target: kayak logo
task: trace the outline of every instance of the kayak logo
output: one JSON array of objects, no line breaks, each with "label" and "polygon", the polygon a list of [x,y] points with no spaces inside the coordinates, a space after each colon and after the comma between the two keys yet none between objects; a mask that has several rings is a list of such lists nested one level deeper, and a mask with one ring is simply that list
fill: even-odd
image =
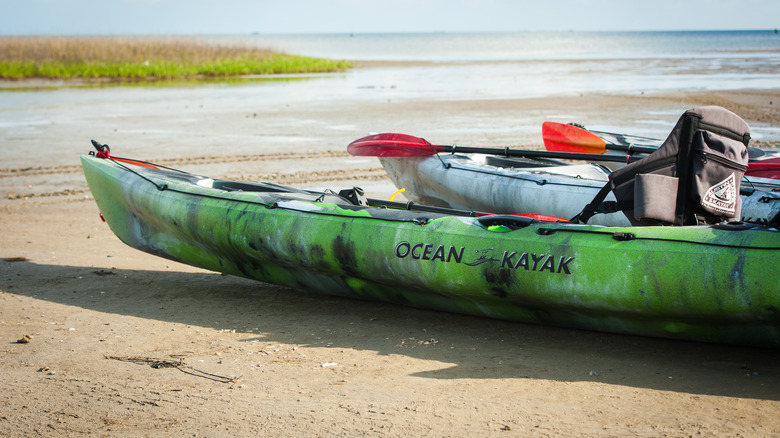
[{"label": "kayak logo", "polygon": [[736,180],[735,175],[733,172],[729,177],[709,188],[702,198],[702,204],[707,207],[718,213],[734,216],[736,213],[737,195],[736,190]]},{"label": "kayak logo", "polygon": [[532,271],[571,274],[569,265],[575,257],[556,256],[551,254],[542,254],[512,251],[504,251],[500,259],[493,257],[493,248],[473,251],[478,256],[471,261],[464,261],[465,246],[457,247],[451,245],[447,246],[421,242],[413,244],[405,240],[396,244],[394,251],[396,257],[401,258],[408,257],[415,260],[420,260],[461,263],[468,266],[475,266],[490,262],[500,262],[500,269],[522,269]]},{"label": "kayak logo", "polygon": [[494,261],[498,260],[492,257],[493,247],[484,250],[480,250],[474,251],[480,255],[473,261],[465,264],[469,266],[476,266],[487,262]]}]

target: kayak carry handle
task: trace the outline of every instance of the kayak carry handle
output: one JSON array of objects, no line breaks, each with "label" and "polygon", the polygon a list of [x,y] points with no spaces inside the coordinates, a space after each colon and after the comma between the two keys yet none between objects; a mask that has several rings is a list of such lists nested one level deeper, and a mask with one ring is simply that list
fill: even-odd
[{"label": "kayak carry handle", "polygon": [[97,141],[93,139],[92,138],[91,142],[94,148],[99,152],[110,152],[110,147],[106,144],[102,144]]}]

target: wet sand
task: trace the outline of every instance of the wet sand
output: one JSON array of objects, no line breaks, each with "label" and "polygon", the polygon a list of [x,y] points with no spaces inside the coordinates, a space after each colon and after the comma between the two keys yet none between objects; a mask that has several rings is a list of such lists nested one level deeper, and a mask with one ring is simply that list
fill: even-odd
[{"label": "wet sand", "polygon": [[[146,159],[204,175],[251,180],[269,180],[302,187],[342,189],[360,184],[374,197],[388,197],[394,189],[375,159],[347,156],[345,144],[370,132],[402,132],[422,136],[432,142],[468,145],[520,145],[542,148],[538,128],[545,119],[626,127],[624,132],[648,131],[646,120],[664,120],[670,127],[685,109],[702,104],[725,105],[752,124],[780,128],[780,91],[739,91],[629,96],[596,95],[517,100],[292,102],[271,108],[259,102],[227,107],[180,98],[162,101],[151,91],[146,103],[130,103],[148,111],[123,111],[121,91],[108,102],[100,102],[101,92],[73,116],[50,101],[40,102],[41,121],[4,130],[0,171],[0,371],[0,436],[365,436],[772,436],[780,433],[780,351],[662,340],[528,325],[324,296],[200,270],[142,253],[123,245],[100,219],[78,165],[78,153],[89,152],[91,137],[110,144],[115,155]],[[776,139],[757,144],[778,147]]]}]

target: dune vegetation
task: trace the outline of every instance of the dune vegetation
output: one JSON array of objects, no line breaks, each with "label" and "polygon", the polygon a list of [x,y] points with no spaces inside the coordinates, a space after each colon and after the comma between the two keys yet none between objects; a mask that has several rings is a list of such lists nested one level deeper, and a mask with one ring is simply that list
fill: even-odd
[{"label": "dune vegetation", "polygon": [[58,79],[88,79],[116,81],[144,81],[224,77],[254,75],[331,72],[342,71],[353,66],[350,62],[291,55],[254,47],[219,45],[187,39],[139,37],[0,37],[0,79],[15,80],[35,78]]}]

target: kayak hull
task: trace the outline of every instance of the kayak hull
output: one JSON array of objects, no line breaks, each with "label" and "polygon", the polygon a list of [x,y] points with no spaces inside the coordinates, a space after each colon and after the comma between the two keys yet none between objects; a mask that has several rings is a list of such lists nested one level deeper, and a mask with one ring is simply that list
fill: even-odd
[{"label": "kayak hull", "polygon": [[780,231],[760,226],[740,228],[686,227],[613,228],[542,222],[502,216],[476,218],[355,206],[335,196],[298,191],[274,185],[243,186],[240,192],[221,182],[189,174],[146,168],[83,154],[84,173],[98,207],[113,232],[126,244],[145,252],[206,269],[310,291],[520,322],[650,336],[771,347],[780,347],[780,271]]},{"label": "kayak hull", "polygon": [[[569,219],[577,215],[607,182],[608,171],[596,164],[528,167],[500,167],[485,161],[491,158],[480,155],[453,155],[442,154],[432,157],[384,157],[378,158],[396,187],[404,188],[404,196],[415,203],[504,214],[521,213],[537,213]],[[749,190],[749,194],[742,194],[742,219],[759,222],[770,221],[780,210],[780,193],[760,190]],[[631,226],[628,218],[621,212],[595,215],[589,220],[590,224],[613,226]],[[605,200],[614,201],[614,196],[611,192]],[[753,177],[751,181],[765,181]]]}]

